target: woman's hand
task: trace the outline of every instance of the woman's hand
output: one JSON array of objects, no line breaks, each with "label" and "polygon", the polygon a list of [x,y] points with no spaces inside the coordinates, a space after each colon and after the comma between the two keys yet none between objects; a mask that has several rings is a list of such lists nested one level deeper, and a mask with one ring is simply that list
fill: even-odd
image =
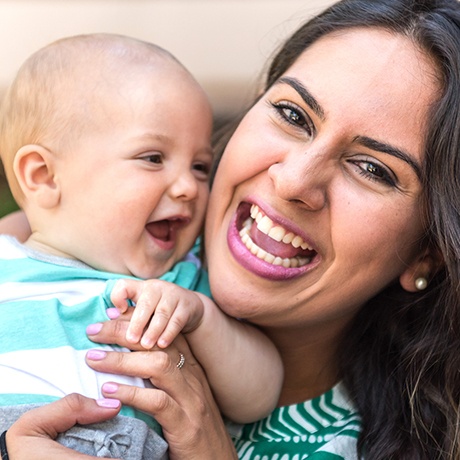
[{"label": "woman's hand", "polygon": [[58,434],[66,431],[78,423],[83,425],[105,421],[117,415],[121,407],[120,402],[115,399],[98,401],[76,394],[71,394],[57,401],[29,411],[19,418],[8,430],[6,436],[6,443],[10,460],[60,460],[64,459],[73,460],[87,460],[96,458],[69,449],[54,441]]},{"label": "woman's hand", "polygon": [[[169,445],[170,460],[213,460],[217,458],[223,460],[238,459],[208,385],[203,370],[196,361],[183,337],[178,337],[173,345],[164,350],[142,351],[134,353],[110,352],[105,355],[98,350],[97,359],[87,359],[88,364],[95,369],[106,372],[134,375],[150,380],[157,388],[142,388],[106,383],[103,388],[104,396],[114,403],[111,407],[107,400],[97,401],[75,394],[69,395],[58,401],[30,411],[23,415],[7,432],[6,439],[10,460],[59,460],[63,458],[71,460],[83,460],[95,458],[71,450],[54,441],[58,434],[67,430],[77,424],[87,424],[105,421],[115,416],[120,410],[119,401],[151,414],[162,425],[165,438]],[[125,338],[128,322],[120,319],[103,323],[100,332],[91,336],[93,340],[103,343],[117,343],[122,346],[128,346]],[[183,366],[179,368],[181,353],[185,359]]]},{"label": "woman's hand", "polygon": [[[111,383],[105,384],[102,389],[105,397],[118,399],[124,404],[132,406],[153,416],[162,426],[165,438],[169,445],[170,460],[216,460],[238,459],[236,453],[210,389],[203,371],[191,352],[185,339],[181,335],[166,349],[155,348],[149,352],[136,345],[136,353],[108,352],[87,353],[87,364],[97,371],[135,376],[150,380],[156,388],[141,388]],[[102,343],[112,343],[133,348],[125,339],[128,322],[121,319],[105,322],[99,332],[89,336],[91,340]],[[183,366],[178,367],[182,354],[185,359]],[[88,329],[96,332],[99,327]],[[215,365],[226,365],[217,361]]]}]

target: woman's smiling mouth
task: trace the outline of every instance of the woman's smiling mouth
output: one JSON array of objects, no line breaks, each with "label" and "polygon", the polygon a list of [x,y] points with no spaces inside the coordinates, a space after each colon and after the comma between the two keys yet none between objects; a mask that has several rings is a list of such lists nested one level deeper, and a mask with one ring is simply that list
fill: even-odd
[{"label": "woman's smiling mouth", "polygon": [[233,223],[230,227],[228,234],[228,243],[233,256],[247,269],[264,278],[282,280],[298,276],[309,268],[317,255],[317,253],[303,238],[292,231],[275,222],[262,211],[256,204],[242,203],[238,209]]}]

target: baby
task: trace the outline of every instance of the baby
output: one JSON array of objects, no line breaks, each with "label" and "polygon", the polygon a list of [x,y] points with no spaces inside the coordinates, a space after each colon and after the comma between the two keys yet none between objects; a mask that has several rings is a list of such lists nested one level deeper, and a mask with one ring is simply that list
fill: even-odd
[{"label": "baby", "polygon": [[[74,391],[98,399],[103,382],[146,385],[141,379],[96,373],[84,364],[87,351],[94,348],[121,349],[92,343],[85,334],[86,325],[105,321],[115,305],[124,312],[128,298],[137,303],[128,333],[128,340],[148,348],[156,344],[166,348],[182,329],[206,373],[222,412],[236,422],[248,422],[265,416],[276,404],[282,381],[282,366],[274,346],[259,331],[224,315],[211,300],[206,276],[192,248],[202,228],[209,191],[209,175],[213,158],[210,143],[213,116],[205,94],[187,70],[170,53],[149,43],[118,35],[96,34],[61,39],[36,52],[24,63],[2,102],[0,113],[0,154],[13,195],[26,214],[32,233],[23,245],[9,235],[0,237],[0,430],[6,429],[19,415],[35,405],[49,402]],[[126,406],[117,419],[93,427],[75,428],[60,438],[62,443],[87,454],[107,457],[165,459],[167,446],[156,421]],[[140,280],[153,278],[155,298],[137,297]],[[182,354],[178,355],[178,368],[184,364]]]}]

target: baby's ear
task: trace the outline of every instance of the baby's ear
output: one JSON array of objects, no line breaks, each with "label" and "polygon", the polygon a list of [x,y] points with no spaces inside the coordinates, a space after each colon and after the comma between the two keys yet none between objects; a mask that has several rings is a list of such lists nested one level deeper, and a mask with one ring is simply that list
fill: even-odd
[{"label": "baby's ear", "polygon": [[47,149],[39,145],[32,144],[21,147],[16,154],[13,167],[19,185],[27,201],[43,208],[50,209],[56,206],[60,200],[60,189],[58,184],[55,179],[54,164],[55,159],[52,153]]},{"label": "baby's ear", "polygon": [[403,288],[404,289],[409,292],[416,292],[424,289],[429,285],[430,281],[441,268],[444,264],[443,258],[440,252],[437,248],[427,248],[413,261],[400,276],[400,283]]}]

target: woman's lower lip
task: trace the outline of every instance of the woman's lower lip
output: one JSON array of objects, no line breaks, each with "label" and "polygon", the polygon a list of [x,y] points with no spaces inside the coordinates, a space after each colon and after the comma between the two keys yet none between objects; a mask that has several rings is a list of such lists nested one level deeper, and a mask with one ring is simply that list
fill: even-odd
[{"label": "woman's lower lip", "polygon": [[236,221],[237,219],[235,215],[230,223],[227,235],[227,243],[231,253],[237,262],[247,270],[255,274],[256,275],[269,280],[279,281],[291,279],[300,276],[312,267],[308,265],[298,268],[286,268],[282,266],[271,264],[253,255],[242,241],[237,228]]}]

